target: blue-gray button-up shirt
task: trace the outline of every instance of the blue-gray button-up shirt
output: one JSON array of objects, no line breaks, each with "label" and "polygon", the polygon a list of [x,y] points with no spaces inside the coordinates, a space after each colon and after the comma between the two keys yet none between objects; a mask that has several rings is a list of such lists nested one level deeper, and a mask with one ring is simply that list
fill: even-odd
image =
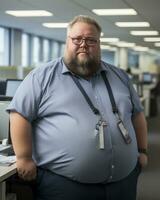
[{"label": "blue-gray button-up shirt", "polygon": [[[87,103],[84,97],[72,79],[69,71],[65,65],[62,58],[58,59],[34,70],[26,77],[18,89],[12,101],[7,110],[10,111],[15,111],[19,113],[31,122],[32,126],[33,150],[33,157],[37,164],[56,173],[80,182],[93,183],[117,181],[127,176],[134,168],[136,164],[138,155],[136,138],[134,129],[131,120],[132,116],[143,110],[140,101],[127,76],[123,71],[106,63],[101,62],[101,69],[89,81],[79,77],[79,81],[94,105],[100,111],[101,115],[107,124],[104,129],[104,135],[105,149],[99,149],[98,144],[98,134],[95,130],[97,124],[101,116],[95,115]],[[117,126],[117,118],[113,112],[107,89],[100,73],[101,70],[106,70],[106,75],[110,83],[115,100],[123,122],[129,133],[132,140],[131,144],[126,144]],[[123,82],[111,68],[115,70],[124,81]]]}]

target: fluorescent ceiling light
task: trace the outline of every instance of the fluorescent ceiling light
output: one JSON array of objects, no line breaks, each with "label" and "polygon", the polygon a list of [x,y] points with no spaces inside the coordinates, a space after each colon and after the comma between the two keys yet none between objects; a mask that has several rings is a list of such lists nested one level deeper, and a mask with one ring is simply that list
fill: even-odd
[{"label": "fluorescent ceiling light", "polygon": [[148,51],[150,49],[147,47],[139,46],[135,46],[133,49],[136,51]]},{"label": "fluorescent ceiling light", "polygon": [[112,47],[108,45],[101,45],[101,49],[104,50],[112,51],[116,51],[118,49],[116,47]]},{"label": "fluorescent ceiling light", "polygon": [[94,9],[92,10],[95,14],[100,15],[107,15],[111,16],[118,15],[137,15],[137,12],[133,9]]},{"label": "fluorescent ceiling light", "polygon": [[147,22],[116,22],[115,24],[120,27],[148,27],[151,25]]},{"label": "fluorescent ceiling light", "polygon": [[68,25],[68,23],[43,23],[43,27],[44,26],[48,28],[66,28]]},{"label": "fluorescent ceiling light", "polygon": [[130,31],[130,34],[133,35],[138,35],[136,36],[140,35],[138,36],[149,35],[158,35],[158,31]]},{"label": "fluorescent ceiling light", "polygon": [[144,40],[146,42],[160,42],[160,37],[145,37]]},{"label": "fluorescent ceiling light", "polygon": [[160,43],[155,43],[156,48],[157,47],[160,47]]},{"label": "fluorescent ceiling light", "polygon": [[9,10],[4,12],[10,15],[12,15],[18,17],[35,17],[48,16],[52,16],[53,14],[47,11],[43,10]]},{"label": "fluorescent ceiling light", "polygon": [[102,31],[100,35],[101,37],[105,35],[104,34]]},{"label": "fluorescent ceiling light", "polygon": [[117,48],[115,47],[110,47],[110,49],[108,50],[113,51],[117,51]]},{"label": "fluorescent ceiling light", "polygon": [[100,45],[101,49],[107,49],[107,50],[111,47],[108,45],[101,45],[101,47]]},{"label": "fluorescent ceiling light", "polygon": [[118,42],[119,40],[119,38],[100,38],[100,41],[103,42]]},{"label": "fluorescent ceiling light", "polygon": [[135,45],[135,43],[130,43],[121,41],[114,44],[117,45],[119,47],[134,47]]}]

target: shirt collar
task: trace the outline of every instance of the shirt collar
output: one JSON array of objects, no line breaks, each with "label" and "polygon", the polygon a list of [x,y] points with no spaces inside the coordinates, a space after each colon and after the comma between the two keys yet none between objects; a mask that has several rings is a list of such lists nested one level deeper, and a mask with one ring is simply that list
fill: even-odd
[{"label": "shirt collar", "polygon": [[63,58],[61,59],[62,63],[62,74],[65,74],[70,72],[70,71],[65,64]]},{"label": "shirt collar", "polygon": [[106,71],[107,73],[108,69],[104,63],[105,62],[101,61],[101,68],[98,70],[100,74],[102,71]]}]

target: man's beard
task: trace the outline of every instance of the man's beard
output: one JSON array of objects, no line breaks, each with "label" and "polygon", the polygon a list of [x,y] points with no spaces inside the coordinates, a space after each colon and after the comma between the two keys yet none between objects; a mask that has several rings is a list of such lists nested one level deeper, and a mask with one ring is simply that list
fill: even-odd
[{"label": "man's beard", "polygon": [[71,71],[72,72],[76,74],[85,78],[88,78],[92,76],[100,67],[100,58],[98,57],[97,59],[93,58],[89,58],[89,57],[85,59],[81,60],[77,58],[79,57],[73,57],[75,58],[71,57],[70,58],[66,56],[64,57],[64,61],[66,65]]}]

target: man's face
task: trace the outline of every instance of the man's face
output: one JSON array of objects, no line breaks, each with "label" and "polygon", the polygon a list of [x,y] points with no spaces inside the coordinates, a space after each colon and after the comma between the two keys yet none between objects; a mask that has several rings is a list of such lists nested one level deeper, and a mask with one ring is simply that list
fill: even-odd
[{"label": "man's face", "polygon": [[99,68],[100,62],[100,49],[99,34],[96,28],[92,25],[85,23],[81,22],[77,22],[70,30],[68,33],[68,36],[66,42],[66,46],[64,58],[66,64],[71,70],[79,75],[84,76],[89,76],[93,74]]}]

